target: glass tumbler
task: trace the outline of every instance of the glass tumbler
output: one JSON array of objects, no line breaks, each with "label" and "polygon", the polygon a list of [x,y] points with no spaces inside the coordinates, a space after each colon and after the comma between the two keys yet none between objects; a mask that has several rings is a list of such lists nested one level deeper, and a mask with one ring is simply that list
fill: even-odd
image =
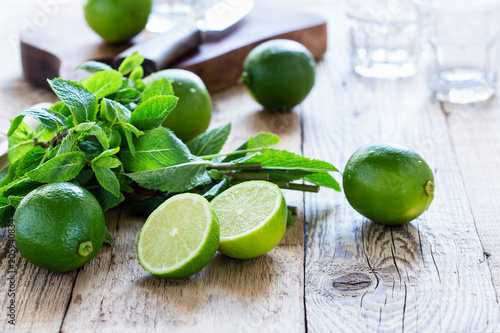
[{"label": "glass tumbler", "polygon": [[429,87],[439,101],[462,104],[484,101],[490,98],[495,92],[500,53],[500,0],[414,0],[418,16],[421,33],[426,52],[427,72],[427,78]]},{"label": "glass tumbler", "polygon": [[365,77],[390,79],[413,76],[416,72],[416,65],[419,48],[418,35],[416,24],[416,15],[411,0],[349,0],[347,15],[351,54],[351,62],[354,72]]}]

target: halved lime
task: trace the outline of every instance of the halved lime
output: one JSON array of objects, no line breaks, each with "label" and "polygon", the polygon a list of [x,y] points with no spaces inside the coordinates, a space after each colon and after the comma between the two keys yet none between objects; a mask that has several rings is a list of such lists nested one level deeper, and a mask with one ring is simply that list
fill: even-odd
[{"label": "halved lime", "polygon": [[222,193],[210,203],[219,220],[220,226],[220,235],[219,252],[230,257],[238,259],[245,259],[257,257],[266,253],[275,247],[284,235],[286,227],[287,209],[284,197],[280,189],[272,183],[261,181],[249,181],[232,187]]},{"label": "halved lime", "polygon": [[138,237],[137,250],[138,259],[143,268],[154,275],[166,278],[182,278],[195,274],[208,264],[217,250],[219,242],[219,223],[207,200],[200,195],[187,193],[175,196],[166,201],[149,216]]}]

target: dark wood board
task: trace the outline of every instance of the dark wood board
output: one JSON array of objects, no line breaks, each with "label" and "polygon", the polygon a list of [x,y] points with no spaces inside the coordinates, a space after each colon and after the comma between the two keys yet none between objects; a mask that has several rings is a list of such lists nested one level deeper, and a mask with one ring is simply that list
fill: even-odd
[{"label": "dark wood board", "polygon": [[[247,54],[257,45],[267,40],[281,38],[295,40],[303,44],[311,51],[315,58],[320,58],[327,50],[327,35],[326,22],[322,17],[289,7],[274,1],[264,3],[257,3],[254,9],[249,15],[222,38],[204,42],[196,51],[192,52],[171,67],[182,68],[195,72],[201,77],[211,92],[225,88],[237,82],[241,74],[242,65]],[[88,60],[95,60],[110,63],[114,57],[133,44],[152,37],[152,33],[144,31],[128,43],[111,45],[106,43],[87,26],[82,13],[78,13],[75,17],[53,18],[47,26],[35,32],[21,34],[21,52],[23,69],[26,79],[34,84],[48,87],[46,79],[57,77],[75,80],[88,76],[87,72],[74,70],[77,65]]]}]

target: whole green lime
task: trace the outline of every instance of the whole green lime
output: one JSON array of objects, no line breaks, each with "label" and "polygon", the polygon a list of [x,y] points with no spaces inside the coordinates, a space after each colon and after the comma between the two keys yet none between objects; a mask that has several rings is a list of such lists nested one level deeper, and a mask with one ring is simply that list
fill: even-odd
[{"label": "whole green lime", "polygon": [[183,141],[187,142],[206,131],[210,123],[212,112],[212,103],[210,95],[204,83],[200,77],[194,73],[183,69],[167,69],[152,74],[144,79],[145,84],[149,84],[158,79],[167,78],[172,85],[174,91],[174,95],[179,98],[177,105],[171,112],[162,124],[173,131],[175,135]]},{"label": "whole green lime", "polygon": [[289,40],[272,40],[259,45],[253,49],[248,55],[244,63],[241,81],[256,101],[267,109],[286,110],[290,109],[302,102],[310,92],[315,82],[315,63],[312,55],[306,47],[297,42]]},{"label": "whole green lime", "polygon": [[102,246],[105,234],[105,222],[103,212],[98,202],[90,192],[74,184],[65,182],[57,182],[44,185],[30,192],[20,203],[14,215],[16,243],[18,249],[25,259],[37,266],[58,272],[69,271],[82,266],[94,257]]},{"label": "whole green lime", "polygon": [[399,145],[383,143],[368,145],[361,147],[351,156],[346,165],[343,175],[343,185],[346,198],[353,208],[361,214],[375,222],[391,225],[397,225],[406,223],[420,216],[430,205],[434,197],[434,179],[432,170],[421,156],[409,148]]},{"label": "whole green lime", "polygon": [[147,21],[152,9],[152,0],[86,0],[83,8],[86,21],[91,28],[106,41],[112,43],[117,43],[129,40],[141,32],[146,25]]}]

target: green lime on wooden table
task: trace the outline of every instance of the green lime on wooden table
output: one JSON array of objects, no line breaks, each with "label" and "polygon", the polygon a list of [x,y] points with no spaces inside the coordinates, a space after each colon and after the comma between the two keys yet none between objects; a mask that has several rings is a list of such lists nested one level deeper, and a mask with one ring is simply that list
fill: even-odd
[{"label": "green lime on wooden table", "polygon": [[172,86],[174,95],[179,98],[176,106],[166,118],[163,125],[173,131],[175,135],[183,141],[187,142],[206,131],[209,126],[212,114],[212,103],[210,95],[204,83],[200,77],[190,71],[179,69],[167,69],[152,74],[144,79],[145,84],[150,84],[156,80],[163,78],[167,78],[170,82]]},{"label": "green lime on wooden table", "polygon": [[230,257],[238,259],[246,259],[260,256],[272,250],[279,242],[285,233],[287,216],[287,208],[284,197],[280,189],[274,184],[263,181],[248,181],[229,188],[214,199],[211,203],[213,209],[219,220],[221,233],[220,237],[219,252]]},{"label": "green lime on wooden table", "polygon": [[146,25],[150,13],[152,9],[152,0],[86,0],[83,8],[86,21],[91,28],[106,41],[110,43],[117,43],[127,41],[141,32]]},{"label": "green lime on wooden table", "polygon": [[434,197],[434,181],[433,172],[425,161],[418,153],[404,146],[386,143],[361,146],[349,159],[343,174],[343,185],[346,198],[353,208],[361,214],[375,222],[390,225],[397,225],[406,223],[420,216],[430,205]]},{"label": "green lime on wooden table", "polygon": [[20,203],[14,215],[17,248],[26,260],[37,266],[58,272],[69,271],[82,266],[94,257],[101,248],[105,235],[105,221],[102,209],[95,197],[88,191],[72,183],[58,182],[44,185],[30,192]]},{"label": "green lime on wooden table", "polygon": [[256,101],[267,109],[272,110],[287,110],[292,108],[300,103],[307,97],[313,86],[315,81],[315,64],[314,59],[310,51],[304,46],[297,42],[289,40],[272,40],[259,45],[250,52],[245,60],[241,80],[249,92]]},{"label": "green lime on wooden table", "polygon": [[174,196],[163,203],[148,217],[138,237],[137,252],[138,259],[143,268],[154,275],[166,278],[183,278],[195,274],[208,264],[216,252],[219,242],[219,226],[217,218],[212,210],[208,201],[200,195],[188,193]]}]

